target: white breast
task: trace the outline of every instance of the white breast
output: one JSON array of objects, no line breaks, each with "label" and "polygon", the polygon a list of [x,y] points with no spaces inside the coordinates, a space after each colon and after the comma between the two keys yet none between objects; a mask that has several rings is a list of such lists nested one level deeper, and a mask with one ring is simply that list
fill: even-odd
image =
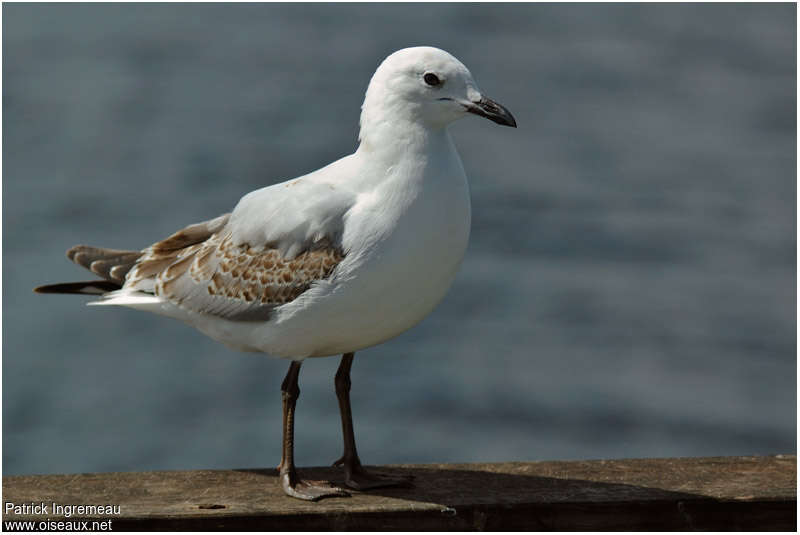
[{"label": "white breast", "polygon": [[449,137],[445,132],[446,150],[438,150],[439,159],[411,159],[408,167],[393,168],[390,175],[374,189],[363,192],[347,216],[343,241],[347,256],[337,269],[332,280],[317,285],[295,301],[277,309],[275,319],[256,332],[243,333],[254,347],[276,356],[300,358],[307,356],[325,356],[362,349],[394,337],[418,323],[442,300],[455,275],[467,246],[470,222],[469,191],[462,165]]}]

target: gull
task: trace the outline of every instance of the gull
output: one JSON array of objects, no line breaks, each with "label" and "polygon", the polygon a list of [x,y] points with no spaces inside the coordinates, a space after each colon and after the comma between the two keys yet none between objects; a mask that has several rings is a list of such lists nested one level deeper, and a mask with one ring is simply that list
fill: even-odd
[{"label": "gull", "polygon": [[343,355],[334,380],[342,421],[344,453],[333,465],[344,467],[344,486],[358,490],[407,484],[409,479],[368,472],[362,465],[356,449],[350,401],[350,372],[355,352],[388,340],[416,325],[434,309],[451,285],[468,244],[471,210],[468,186],[463,166],[447,126],[470,113],[502,125],[517,127],[509,110],[482,94],[467,67],[449,53],[433,47],[412,47],[393,52],[380,64],[369,83],[361,110],[359,144],[355,152],[309,174],[253,191],[242,198],[230,213],[186,227],[139,252],[77,245],[66,252],[69,259],[99,275],[99,280],[46,285],[34,289],[40,293],[86,294],[100,297],[89,305],[128,307],[182,320],[211,338],[237,350],[264,353],[292,361],[282,385],[283,427],[282,456],[278,468],[280,484],[287,495],[306,500],[349,494],[331,482],[300,480],[294,462],[294,417],[300,368],[306,358]]}]

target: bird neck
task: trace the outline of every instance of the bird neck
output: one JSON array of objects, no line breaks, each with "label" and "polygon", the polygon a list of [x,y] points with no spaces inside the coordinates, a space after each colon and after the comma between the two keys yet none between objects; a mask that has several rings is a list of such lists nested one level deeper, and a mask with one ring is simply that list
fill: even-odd
[{"label": "bird neck", "polygon": [[446,128],[430,128],[415,122],[392,121],[374,124],[366,133],[363,128],[359,137],[360,143],[358,151],[364,153],[403,153],[407,154],[411,153],[422,154],[429,152],[433,147],[446,143],[449,138],[449,134]]},{"label": "bird neck", "polygon": [[378,154],[382,153],[388,156],[395,154],[425,154],[439,146],[449,144],[449,134],[446,126],[434,126],[426,124],[415,117],[412,110],[404,110],[404,113],[390,113],[391,109],[380,111],[383,113],[371,113],[366,107],[362,112],[359,139],[360,143],[358,151],[364,154]]}]

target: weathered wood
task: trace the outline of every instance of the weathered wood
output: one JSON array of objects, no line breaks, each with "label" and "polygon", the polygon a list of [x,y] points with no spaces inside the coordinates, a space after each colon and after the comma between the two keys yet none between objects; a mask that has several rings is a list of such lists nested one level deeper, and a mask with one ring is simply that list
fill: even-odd
[{"label": "weathered wood", "polygon": [[[414,487],[355,492],[348,498],[332,498],[313,503],[288,498],[280,491],[275,470],[226,470],[27,476],[3,477],[4,520],[53,521],[76,520],[53,513],[51,506],[47,514],[6,514],[7,503],[121,505],[121,515],[82,515],[81,520],[112,521],[112,529],[166,530],[458,530],[796,530],[796,455],[780,455],[767,457],[688,458],[473,464],[401,465],[381,467],[381,471],[415,475]],[[341,470],[333,468],[300,469],[302,477],[341,481]]]}]

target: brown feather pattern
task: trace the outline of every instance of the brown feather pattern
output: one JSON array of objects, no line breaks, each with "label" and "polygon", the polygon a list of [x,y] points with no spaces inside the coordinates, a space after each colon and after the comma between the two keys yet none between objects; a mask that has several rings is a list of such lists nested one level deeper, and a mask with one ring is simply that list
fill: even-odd
[{"label": "brown feather pattern", "polygon": [[77,264],[91,271],[106,280],[121,284],[125,283],[125,276],[141,256],[143,252],[100,248],[82,245],[78,245],[67,251],[67,257]]},{"label": "brown feather pattern", "polygon": [[303,251],[290,259],[283,256],[278,248],[273,246],[254,247],[246,243],[234,243],[232,235],[225,227],[229,218],[227,214],[213,220],[191,225],[140,252],[99,248],[81,245],[71,248],[67,254],[71,260],[99,275],[107,281],[135,290],[153,293],[194,312],[215,315],[241,321],[266,320],[274,307],[293,301],[316,281],[328,279],[344,257],[344,252],[327,238],[309,243]]},{"label": "brown feather pattern", "polygon": [[334,247],[326,240],[315,243],[291,260],[284,258],[276,248],[259,249],[246,244],[234,244],[230,234],[216,234],[203,243],[183,250],[179,258],[157,276],[156,293],[195,311],[242,320],[267,319],[273,307],[290,302],[307,290],[315,281],[328,278],[344,256],[340,249]]}]

